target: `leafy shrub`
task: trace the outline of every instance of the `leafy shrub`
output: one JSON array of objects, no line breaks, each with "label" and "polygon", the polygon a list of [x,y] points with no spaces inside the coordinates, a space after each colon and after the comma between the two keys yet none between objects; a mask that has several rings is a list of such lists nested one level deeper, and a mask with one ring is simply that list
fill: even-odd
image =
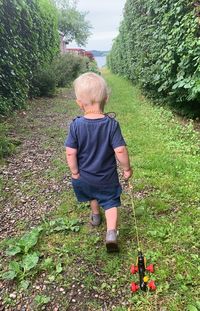
[{"label": "leafy shrub", "polygon": [[11,99],[8,99],[4,97],[0,96],[0,115],[5,116],[5,115],[9,115],[12,110],[13,103]]},{"label": "leafy shrub", "polygon": [[31,89],[32,91],[30,95],[33,96],[53,96],[55,92],[56,86],[56,75],[55,73],[50,66],[48,67],[39,69],[35,74],[32,81],[32,87]]},{"label": "leafy shrub", "polygon": [[91,62],[87,57],[83,57],[75,54],[68,53],[64,54],[61,54],[55,57],[51,64],[45,68],[41,68],[36,71],[34,75],[31,83],[31,87],[29,91],[29,96],[33,97],[38,96],[51,96],[55,94],[56,87],[64,87],[71,84],[81,73],[88,71],[92,71],[98,73],[100,73],[97,66],[96,62]]},{"label": "leafy shrub", "polygon": [[90,61],[88,64],[88,71],[93,72],[99,74],[101,74],[98,68],[96,61]]},{"label": "leafy shrub", "polygon": [[59,55],[54,59],[50,65],[40,69],[36,71],[32,80],[32,87],[29,93],[31,97],[38,96],[52,96],[55,92],[56,87],[64,87],[68,85],[80,74],[88,70],[88,58],[78,56],[78,55],[68,53],[63,55]]},{"label": "leafy shrub", "polygon": [[[59,47],[59,40],[56,9],[50,0],[18,0],[14,1],[10,0],[2,0],[0,3],[0,18],[1,22],[0,29],[0,94],[1,98],[0,103],[0,109],[1,113],[6,113],[11,109],[21,108],[23,106],[24,102],[27,97],[33,73],[37,68],[47,63],[49,63],[57,52]],[[10,108],[5,108],[7,103]]]},{"label": "leafy shrub", "polygon": [[96,62],[92,62],[86,57],[84,57],[74,54],[67,53],[67,54],[57,56],[52,62],[51,65],[45,68],[38,70],[34,76],[32,83],[33,88],[31,90],[31,96],[50,96],[54,94],[56,86],[60,87],[64,87],[71,84],[73,80],[77,78],[77,76],[85,72],[90,71],[94,72],[99,73],[99,71],[97,67]]},{"label": "leafy shrub", "polygon": [[121,24],[119,34],[114,42],[111,53],[108,58],[108,65],[113,72],[127,77],[133,81],[139,82],[142,87],[156,97],[165,97],[172,103],[177,105],[182,104],[188,106],[195,102],[200,105],[200,42],[199,38],[200,34],[200,21],[199,19],[200,5],[198,1],[193,5],[191,0],[135,0],[137,1],[127,0],[125,6],[123,22]]},{"label": "leafy shrub", "polygon": [[87,66],[86,59],[82,57],[75,54],[74,54],[66,53],[68,54],[61,55],[55,58],[53,62],[51,67],[55,74],[57,82],[57,86],[60,87],[64,87],[69,84],[81,73],[87,71]]}]

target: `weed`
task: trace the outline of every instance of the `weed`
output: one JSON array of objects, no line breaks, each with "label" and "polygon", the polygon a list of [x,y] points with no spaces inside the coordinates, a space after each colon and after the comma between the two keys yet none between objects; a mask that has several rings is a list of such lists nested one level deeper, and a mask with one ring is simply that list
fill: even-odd
[{"label": "weed", "polygon": [[34,300],[35,306],[38,308],[43,306],[50,302],[51,298],[50,300],[50,297],[43,295],[37,295]]},{"label": "weed", "polygon": [[[78,232],[80,228],[78,225],[79,224],[78,220],[70,220],[62,218],[60,218],[53,220],[44,222],[43,224],[33,229],[29,232],[25,234],[20,238],[12,240],[9,246],[6,251],[6,255],[9,257],[15,257],[15,260],[10,260],[7,271],[1,271],[1,278],[7,280],[12,280],[16,279],[21,282],[21,288],[27,288],[29,284],[25,283],[25,278],[31,274],[29,272],[37,266],[41,255],[39,251],[35,250],[41,235],[48,235],[57,232],[63,231],[67,232],[71,231],[74,232]],[[62,264],[59,260],[55,265],[52,258],[46,258],[41,265],[41,270],[51,270],[55,267],[55,275],[62,273]]]}]

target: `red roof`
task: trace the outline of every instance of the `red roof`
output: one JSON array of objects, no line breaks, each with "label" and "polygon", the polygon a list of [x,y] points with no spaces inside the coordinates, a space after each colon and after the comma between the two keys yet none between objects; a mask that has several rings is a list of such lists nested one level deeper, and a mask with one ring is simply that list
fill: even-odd
[{"label": "red roof", "polygon": [[87,51],[83,49],[79,48],[67,48],[66,51],[69,52],[76,52],[81,55],[86,56],[92,60],[94,60],[94,56],[92,52],[91,51]]}]

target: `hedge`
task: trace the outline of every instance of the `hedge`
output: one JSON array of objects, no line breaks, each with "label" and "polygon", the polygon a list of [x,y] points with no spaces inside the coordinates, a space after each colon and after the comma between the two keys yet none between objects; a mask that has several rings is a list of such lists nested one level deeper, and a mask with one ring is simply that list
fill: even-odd
[{"label": "hedge", "polygon": [[22,107],[30,89],[34,71],[40,66],[44,66],[50,62],[58,51],[59,47],[59,38],[57,20],[57,12],[54,6],[50,0],[0,0],[0,85],[0,114],[5,114],[14,109]]},{"label": "hedge", "polygon": [[200,100],[200,5],[200,1],[182,0],[127,0],[124,9],[124,17],[120,27],[118,36],[115,40],[111,52],[108,57],[108,66],[113,72],[127,77],[133,81],[138,83],[146,90],[156,97],[164,97],[175,105],[181,104],[188,105],[195,103],[199,108]]}]

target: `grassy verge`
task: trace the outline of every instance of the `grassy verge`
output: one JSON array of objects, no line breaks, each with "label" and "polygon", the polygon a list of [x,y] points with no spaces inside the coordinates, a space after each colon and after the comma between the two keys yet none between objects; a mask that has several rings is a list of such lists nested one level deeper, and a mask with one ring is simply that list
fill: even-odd
[{"label": "grassy verge", "polygon": [[[56,232],[55,228],[49,233],[45,231],[36,239],[29,237],[33,242],[26,253],[22,252],[2,259],[2,270],[9,270],[8,264],[3,264],[13,260],[17,262],[14,266],[18,270],[13,282],[3,280],[3,287],[9,289],[2,292],[2,303],[10,310],[16,310],[16,305],[31,306],[32,310],[40,310],[46,306],[46,310],[76,310],[98,311],[103,310],[129,311],[140,310],[150,311],[157,310],[176,311],[183,310],[194,311],[199,310],[200,304],[198,298],[198,271],[199,259],[198,254],[199,226],[198,211],[200,199],[199,186],[200,179],[199,164],[199,138],[198,133],[194,132],[192,123],[186,126],[180,125],[169,111],[153,106],[142,97],[138,89],[133,87],[129,82],[105,71],[104,75],[113,91],[106,111],[115,111],[127,143],[134,171],[133,185],[139,232],[143,250],[149,263],[154,262],[156,269],[153,279],[157,282],[157,291],[152,293],[139,292],[135,294],[130,293],[130,283],[137,280],[137,276],[131,276],[129,270],[131,264],[136,262],[137,248],[133,214],[131,206],[130,197],[124,192],[122,199],[123,206],[120,210],[120,255],[107,255],[104,244],[105,222],[97,229],[91,228],[88,224],[90,211],[86,204],[78,205],[75,199],[71,188],[61,191],[59,196],[60,206],[40,222],[49,229],[49,221],[63,218],[79,220],[79,231],[66,229]],[[50,166],[43,173],[46,179],[53,179],[58,184],[62,182],[64,176],[68,174],[65,163],[63,149],[59,147],[57,153],[52,157]],[[57,129],[52,122],[48,127],[42,127],[41,135],[45,135],[44,148],[48,148],[48,139],[53,136],[52,144],[62,146],[67,131],[63,129]],[[51,109],[51,113],[56,114],[59,119],[66,113],[72,117],[78,114],[77,108],[73,101],[63,100],[55,100],[55,104]],[[2,246],[9,245],[19,246],[19,241],[3,241]],[[37,180],[33,179],[32,188],[38,187]],[[43,119],[45,118],[45,103]]]},{"label": "grassy verge", "polygon": [[[169,310],[177,310],[186,309],[193,304],[198,310],[199,302],[197,297],[198,291],[198,281],[196,277],[199,262],[198,251],[199,229],[200,225],[198,217],[200,197],[199,187],[200,179],[200,162],[199,133],[194,132],[192,122],[185,126],[181,126],[169,110],[153,106],[142,97],[137,89],[132,87],[130,83],[106,72],[105,75],[112,90],[112,95],[108,110],[113,110],[117,113],[129,150],[134,171],[134,177],[133,181],[135,192],[147,190],[148,195],[135,200],[136,209],[140,210],[139,225],[139,231],[145,253],[155,262],[157,267],[156,278],[158,284],[157,297],[158,305],[164,306]],[[135,234],[133,223],[130,228],[133,238]],[[131,247],[133,254],[137,244],[133,243]]]}]

